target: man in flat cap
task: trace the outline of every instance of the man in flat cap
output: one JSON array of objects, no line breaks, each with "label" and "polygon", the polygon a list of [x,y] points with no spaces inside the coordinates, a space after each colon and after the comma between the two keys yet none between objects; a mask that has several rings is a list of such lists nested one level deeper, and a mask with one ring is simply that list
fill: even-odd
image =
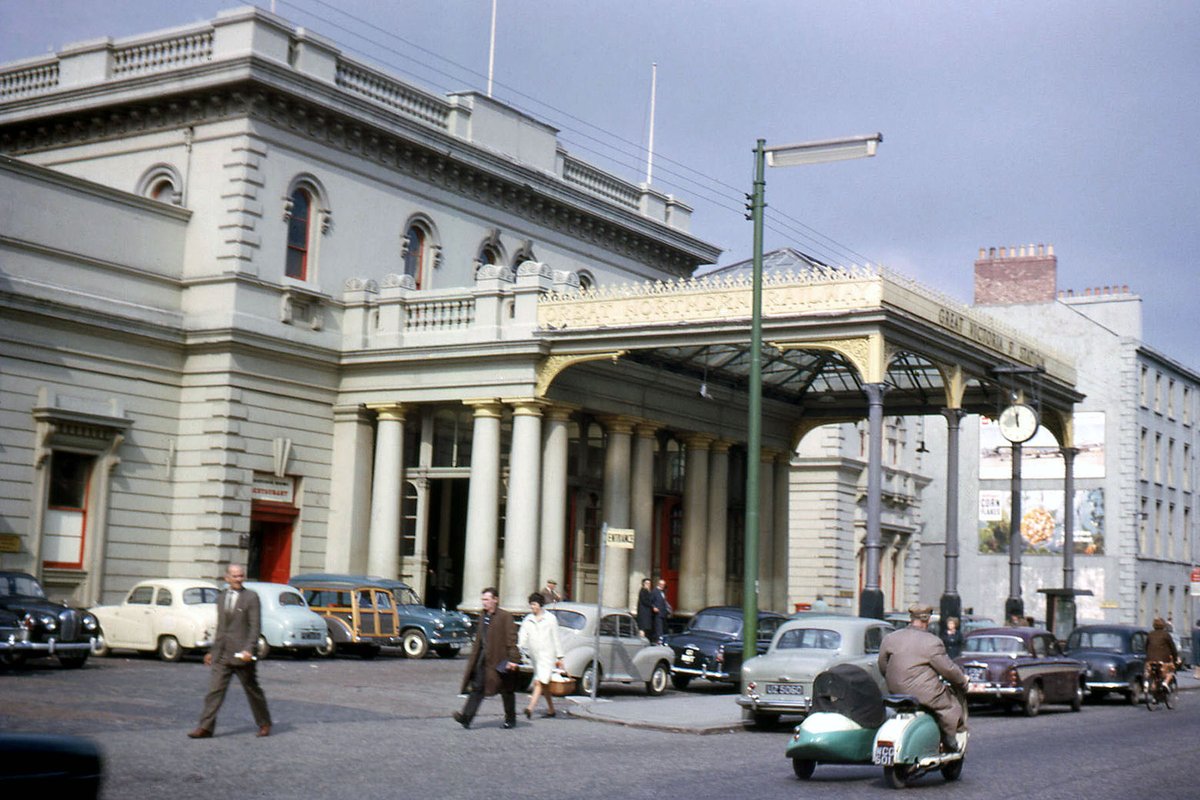
[{"label": "man in flat cap", "polygon": [[[959,667],[950,659],[941,640],[928,630],[932,607],[915,604],[909,608],[911,621],[909,626],[891,633],[884,637],[878,657],[878,665],[890,693],[912,695],[936,716],[942,736],[943,747],[948,753],[958,749],[956,733],[966,730],[964,705],[958,694],[965,693],[969,680]],[[942,682],[943,677],[951,686]]]}]

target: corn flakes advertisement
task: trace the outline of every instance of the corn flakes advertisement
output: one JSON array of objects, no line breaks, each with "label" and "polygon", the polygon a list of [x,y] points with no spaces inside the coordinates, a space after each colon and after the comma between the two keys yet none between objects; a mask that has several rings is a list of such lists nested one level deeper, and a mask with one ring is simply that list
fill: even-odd
[{"label": "corn flakes advertisement", "polygon": [[[1021,492],[1021,516],[1020,529],[1024,552],[1035,554],[1062,554],[1065,540],[1064,511],[1064,493],[1060,490],[1031,490]],[[1104,555],[1104,492],[1102,488],[1077,489],[1074,494],[1074,517],[1073,551],[1079,555]],[[1011,492],[1004,490],[983,490],[979,496],[979,553],[984,554],[1009,554],[1011,507]]]}]

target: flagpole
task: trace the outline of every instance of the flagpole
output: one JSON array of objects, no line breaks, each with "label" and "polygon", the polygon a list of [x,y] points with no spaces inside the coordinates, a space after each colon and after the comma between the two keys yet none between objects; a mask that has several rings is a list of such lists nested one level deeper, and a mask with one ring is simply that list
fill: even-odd
[{"label": "flagpole", "polygon": [[656,85],[657,65],[655,61],[652,65],[652,80],[650,110],[648,147],[646,179],[646,184],[649,185],[652,181],[652,168],[654,145],[654,132],[656,97]]},{"label": "flagpole", "polygon": [[495,43],[497,8],[497,0],[492,0],[492,7],[489,52],[487,95],[491,99],[493,92],[493,81],[494,65]]}]

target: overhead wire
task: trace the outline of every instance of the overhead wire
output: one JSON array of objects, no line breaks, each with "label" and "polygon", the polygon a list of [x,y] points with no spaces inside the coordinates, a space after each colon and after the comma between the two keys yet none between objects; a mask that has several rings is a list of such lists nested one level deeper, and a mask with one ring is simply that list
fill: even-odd
[{"label": "overhead wire", "polygon": [[[573,122],[597,132],[618,144],[614,144],[556,120],[551,120],[568,136],[564,137],[573,147],[639,174],[644,165],[637,163],[649,152],[646,147],[502,82],[493,80],[493,86]],[[692,201],[703,201],[723,211],[744,214],[744,190],[661,153],[655,153],[657,183],[686,191]],[[795,218],[772,207],[765,210],[764,226],[785,238],[796,237],[803,241],[806,249],[821,253],[828,261],[841,262],[849,256],[852,261],[870,262],[869,258]],[[463,81],[462,76],[414,58],[394,49],[392,44],[374,38],[306,8],[293,0],[276,0],[281,5],[286,6],[395,56],[416,64],[424,70],[452,81]],[[473,80],[487,80],[485,75],[374,23],[322,0],[306,1],[338,14],[383,36],[446,64]],[[448,93],[457,89],[376,54],[345,44],[346,49]],[[511,105],[528,114],[533,111],[510,101]],[[575,135],[605,150],[598,150],[583,141],[574,140]],[[664,174],[676,180],[662,180]]]}]

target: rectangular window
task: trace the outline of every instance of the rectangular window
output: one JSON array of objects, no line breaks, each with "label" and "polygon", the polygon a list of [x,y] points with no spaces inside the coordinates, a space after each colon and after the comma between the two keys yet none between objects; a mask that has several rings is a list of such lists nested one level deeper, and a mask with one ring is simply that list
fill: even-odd
[{"label": "rectangular window", "polygon": [[1153,407],[1155,411],[1161,413],[1162,409],[1162,374],[1156,371],[1154,379],[1154,402]]},{"label": "rectangular window", "polygon": [[1173,378],[1168,381],[1166,401],[1167,403],[1167,414],[1170,419],[1175,419],[1175,405],[1174,401],[1175,393],[1175,382]]},{"label": "rectangular window", "polygon": [[1148,537],[1149,521],[1148,504],[1147,499],[1143,497],[1140,502],[1140,508],[1138,516],[1138,521],[1140,548],[1141,555],[1149,555],[1149,542]]},{"label": "rectangular window", "polygon": [[1175,503],[1170,503],[1167,510],[1166,527],[1166,557],[1170,559],[1175,557],[1176,542],[1176,538],[1175,534],[1176,530],[1175,526],[1176,512]]},{"label": "rectangular window", "polygon": [[1182,390],[1182,398],[1181,407],[1182,415],[1182,421],[1184,425],[1190,425],[1192,416],[1191,409],[1192,397],[1191,388],[1185,385]]},{"label": "rectangular window", "polygon": [[1153,550],[1151,555],[1155,557],[1161,557],[1163,552],[1162,543],[1163,511],[1163,506],[1162,501],[1156,501],[1155,506],[1153,522]]},{"label": "rectangular window", "polygon": [[1186,493],[1192,490],[1191,478],[1192,474],[1191,463],[1191,447],[1186,442],[1183,446],[1182,457],[1182,471],[1181,487]]},{"label": "rectangular window", "polygon": [[42,559],[47,567],[82,568],[86,523],[86,510],[88,490],[94,456],[56,450],[51,454],[49,486],[46,510],[43,522]]},{"label": "rectangular window", "polygon": [[1147,480],[1149,476],[1149,468],[1148,432],[1146,428],[1142,428],[1140,433],[1138,461],[1139,471],[1139,477],[1143,480]]},{"label": "rectangular window", "polygon": [[1163,478],[1162,473],[1162,434],[1155,434],[1154,443],[1154,453],[1153,451],[1154,465],[1153,475],[1155,483],[1161,483]]},{"label": "rectangular window", "polygon": [[1141,368],[1140,379],[1140,399],[1142,407],[1149,407],[1149,372],[1148,367],[1143,365]]}]

